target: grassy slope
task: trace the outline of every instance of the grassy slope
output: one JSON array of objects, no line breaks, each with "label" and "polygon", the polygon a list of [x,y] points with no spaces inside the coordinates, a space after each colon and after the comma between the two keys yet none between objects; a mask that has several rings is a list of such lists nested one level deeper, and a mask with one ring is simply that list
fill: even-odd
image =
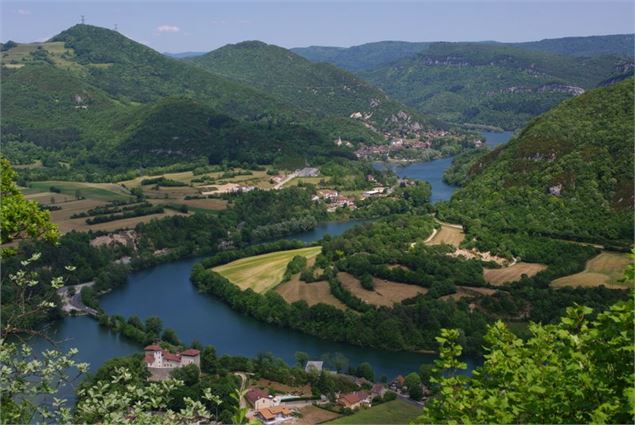
[{"label": "grassy slope", "polygon": [[361,410],[349,416],[343,416],[327,424],[408,424],[421,414],[421,408],[400,400],[395,400],[375,406],[368,409]]},{"label": "grassy slope", "polygon": [[505,93],[505,89],[516,87],[536,89],[544,85],[553,83],[586,88],[593,87],[618,72],[615,66],[623,61],[616,58],[579,58],[525,50],[508,46],[473,43],[433,43],[427,50],[416,56],[405,58],[397,62],[359,73],[366,79],[396,98],[424,113],[434,114],[438,117],[452,121],[496,125],[508,129],[519,128],[532,117],[547,110],[571,95],[555,91],[524,93]]},{"label": "grassy slope", "polygon": [[310,247],[298,249],[276,252],[240,259],[224,265],[213,268],[213,270],[219,273],[238,286],[242,289],[250,288],[256,292],[261,293],[273,288],[280,283],[289,262],[294,256],[301,255],[310,259],[316,257],[321,250],[321,247]]},{"label": "grassy slope", "polygon": [[228,45],[202,56],[191,59],[193,63],[213,73],[232,80],[257,87],[283,101],[320,116],[349,117],[353,112],[373,113],[371,120],[376,126],[383,128],[391,124],[388,119],[402,110],[409,110],[405,106],[387,98],[384,93],[355,76],[332,65],[324,63],[314,63],[286,49],[256,41],[249,41],[232,45]]},{"label": "grassy slope", "polygon": [[[474,177],[466,186],[455,193],[448,207],[442,207],[441,212],[449,221],[458,220],[475,225],[480,224],[501,230],[524,230],[567,238],[580,237],[591,240],[632,241],[633,169],[634,130],[633,125],[633,78],[609,87],[594,90],[564,103],[536,119],[522,131],[520,135],[505,146],[485,156],[471,171]],[[562,184],[561,196],[550,195],[549,188]]]}]

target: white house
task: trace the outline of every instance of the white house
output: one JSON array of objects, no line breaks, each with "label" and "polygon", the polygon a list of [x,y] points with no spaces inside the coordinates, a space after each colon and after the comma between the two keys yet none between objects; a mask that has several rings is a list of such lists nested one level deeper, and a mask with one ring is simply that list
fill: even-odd
[{"label": "white house", "polygon": [[145,354],[144,360],[149,368],[158,369],[173,369],[185,366],[190,364],[194,364],[200,368],[200,351],[195,349],[188,349],[180,353],[172,353],[163,349],[158,344],[152,344],[144,348]]}]

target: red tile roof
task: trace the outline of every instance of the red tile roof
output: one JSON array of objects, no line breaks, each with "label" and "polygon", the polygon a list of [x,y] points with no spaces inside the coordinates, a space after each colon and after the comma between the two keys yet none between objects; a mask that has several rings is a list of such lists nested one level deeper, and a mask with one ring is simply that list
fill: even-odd
[{"label": "red tile roof", "polygon": [[154,355],[150,353],[146,353],[144,359],[144,361],[148,364],[152,364],[154,361]]},{"label": "red tile roof", "polygon": [[185,356],[194,357],[199,355],[200,353],[200,351],[196,349],[188,349],[180,353],[181,355]]},{"label": "red tile roof", "polygon": [[360,402],[368,397],[368,393],[364,391],[354,392],[341,395],[338,401],[338,403],[346,407],[354,405]]},{"label": "red tile roof", "polygon": [[178,354],[171,353],[167,351],[163,350],[162,353],[164,359],[169,361],[180,362],[181,358],[182,357]]},{"label": "red tile roof", "polygon": [[155,344],[151,344],[153,345],[149,345],[144,348],[145,351],[161,351],[162,349],[159,345]]},{"label": "red tile roof", "polygon": [[252,389],[248,391],[245,397],[253,406],[257,400],[262,398],[266,398],[268,397],[268,393],[258,388],[252,388]]}]

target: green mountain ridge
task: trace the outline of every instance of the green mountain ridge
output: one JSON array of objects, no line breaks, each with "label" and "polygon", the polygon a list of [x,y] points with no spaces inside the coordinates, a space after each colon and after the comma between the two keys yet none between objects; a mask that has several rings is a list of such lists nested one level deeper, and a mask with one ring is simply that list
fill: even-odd
[{"label": "green mountain ridge", "polygon": [[625,59],[613,57],[580,58],[526,50],[504,45],[473,43],[433,43],[425,52],[360,74],[363,78],[422,113],[429,114],[446,121],[490,125],[512,130],[521,127],[533,117],[548,110],[563,100],[593,87],[616,76],[632,75],[632,63]]},{"label": "green mountain ridge", "polygon": [[[364,71],[392,63],[404,58],[414,56],[427,50],[434,42],[381,41],[348,47],[314,46],[292,48],[290,50],[314,62],[327,62],[352,72]],[[477,44],[505,45],[518,48],[565,55],[594,57],[610,55],[634,58],[634,52],[635,34],[619,34],[615,35],[573,37],[567,37],[527,42],[508,43],[492,41],[473,42]]]},{"label": "green mountain ridge", "polygon": [[[355,76],[330,64],[322,63],[314,63],[286,49],[258,41],[246,41],[237,44],[227,45],[202,56],[191,58],[191,62],[212,73],[260,89],[281,101],[320,117],[330,116],[345,118],[357,113],[366,117],[365,122],[380,130],[406,132],[410,130],[410,126],[423,126],[427,124],[424,117],[418,116],[409,108],[389,98],[381,91]],[[400,119],[404,112],[408,115],[407,120]]]},{"label": "green mountain ridge", "polygon": [[457,190],[449,203],[440,207],[441,218],[463,222],[470,231],[478,233],[485,229],[500,231],[518,231],[564,238],[622,245],[632,245],[633,225],[633,155],[635,134],[633,120],[634,81],[632,78],[605,88],[599,88],[567,101],[535,119],[512,141],[479,159],[469,172],[470,179],[464,188]]},{"label": "green mountain ridge", "polygon": [[[64,177],[70,172],[57,164],[70,162],[74,170],[83,169],[86,174],[105,169],[123,171],[131,167],[160,165],[170,163],[164,152],[182,152],[186,155],[175,155],[173,160],[189,160],[201,156],[216,160],[246,158],[260,162],[290,155],[307,156],[336,151],[337,156],[344,153],[330,142],[326,147],[328,124],[293,106],[252,87],[218,76],[186,62],[168,58],[111,30],[85,25],[76,25],[54,37],[49,42],[8,46],[2,53],[2,89],[4,97],[2,105],[2,141],[7,155],[18,162],[29,163],[38,158],[54,169],[51,175]],[[129,155],[133,146],[141,147],[139,128],[147,129],[161,144],[161,149],[150,150],[148,154]],[[362,123],[336,123],[364,140],[370,133]],[[207,132],[206,126],[218,117],[231,122],[231,130]],[[195,129],[179,128],[190,121],[189,112],[197,118]],[[235,154],[234,146],[244,146],[244,155]],[[200,140],[193,140],[195,135],[204,135]],[[191,146],[184,146],[184,140],[188,140]],[[164,122],[156,119],[158,113]],[[260,156],[256,159],[255,148]]]}]

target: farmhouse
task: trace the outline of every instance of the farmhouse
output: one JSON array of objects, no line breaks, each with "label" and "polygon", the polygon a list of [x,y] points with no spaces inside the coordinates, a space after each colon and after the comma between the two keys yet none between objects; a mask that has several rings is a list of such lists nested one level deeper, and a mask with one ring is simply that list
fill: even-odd
[{"label": "farmhouse", "polygon": [[193,364],[200,368],[200,351],[195,349],[188,349],[182,352],[175,354],[163,349],[158,344],[152,344],[144,348],[145,354],[144,360],[154,379],[155,380],[162,380],[166,378],[172,370],[191,364]]},{"label": "farmhouse", "polygon": [[260,410],[268,408],[272,408],[279,405],[279,400],[272,398],[268,393],[261,389],[257,388],[251,388],[247,393],[244,398],[252,405],[255,410]]},{"label": "farmhouse", "polygon": [[256,414],[255,416],[259,419],[268,424],[284,421],[292,417],[292,411],[286,407],[282,406],[275,406],[257,410]]},{"label": "farmhouse", "polygon": [[364,391],[358,391],[340,395],[337,401],[337,404],[344,408],[347,408],[353,410],[357,409],[363,406],[371,406],[371,396],[368,392]]},{"label": "farmhouse", "polygon": [[379,383],[373,385],[371,391],[372,396],[375,397],[383,397],[387,391],[385,385]]}]

